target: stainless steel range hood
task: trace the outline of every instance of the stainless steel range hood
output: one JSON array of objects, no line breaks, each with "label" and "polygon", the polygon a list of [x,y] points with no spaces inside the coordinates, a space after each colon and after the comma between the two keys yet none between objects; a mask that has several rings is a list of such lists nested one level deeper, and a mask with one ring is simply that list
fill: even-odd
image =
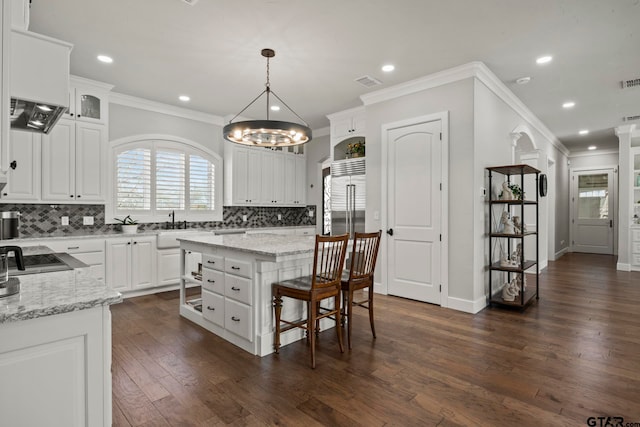
[{"label": "stainless steel range hood", "polygon": [[11,97],[10,118],[11,128],[48,134],[69,106],[69,62],[72,45],[55,39],[31,32],[13,29],[11,40],[10,81],[10,93]]}]

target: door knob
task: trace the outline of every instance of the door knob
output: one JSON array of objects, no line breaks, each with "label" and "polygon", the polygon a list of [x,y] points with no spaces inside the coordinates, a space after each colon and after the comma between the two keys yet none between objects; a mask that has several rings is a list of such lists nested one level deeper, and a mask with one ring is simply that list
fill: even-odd
[{"label": "door knob", "polygon": [[388,235],[393,236],[394,233],[392,228],[390,229],[388,229],[387,232]]}]

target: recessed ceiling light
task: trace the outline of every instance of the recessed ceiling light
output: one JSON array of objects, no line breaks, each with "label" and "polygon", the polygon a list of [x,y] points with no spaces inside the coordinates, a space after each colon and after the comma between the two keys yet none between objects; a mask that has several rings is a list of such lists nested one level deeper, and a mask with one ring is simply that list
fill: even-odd
[{"label": "recessed ceiling light", "polygon": [[562,107],[566,109],[573,108],[575,106],[575,102],[571,101],[569,101],[562,104]]},{"label": "recessed ceiling light", "polygon": [[595,150],[597,147],[594,145],[590,146],[589,145],[588,150]]},{"label": "recessed ceiling light", "polygon": [[589,134],[589,130],[585,130],[587,129],[583,130],[580,130],[579,133],[581,135],[585,135]]},{"label": "recessed ceiling light", "polygon": [[190,97],[186,95],[180,95],[179,98],[179,100],[183,102],[187,102],[190,101]]},{"label": "recessed ceiling light", "polygon": [[537,64],[545,64],[551,62],[552,58],[551,56],[544,56],[537,58],[536,61]]},{"label": "recessed ceiling light", "polygon": [[269,108],[273,111],[280,111],[280,107],[277,105],[273,105]]},{"label": "recessed ceiling light", "polygon": [[112,63],[113,61],[114,60],[110,57],[105,55],[98,55],[97,58],[100,61],[104,63]]},{"label": "recessed ceiling light", "polygon": [[526,77],[523,77],[516,79],[516,83],[522,85],[529,83],[531,81],[531,77],[527,76],[524,76]]},{"label": "recessed ceiling light", "polygon": [[387,64],[382,66],[382,71],[385,72],[390,72],[394,70],[395,68],[395,66],[391,64]]}]

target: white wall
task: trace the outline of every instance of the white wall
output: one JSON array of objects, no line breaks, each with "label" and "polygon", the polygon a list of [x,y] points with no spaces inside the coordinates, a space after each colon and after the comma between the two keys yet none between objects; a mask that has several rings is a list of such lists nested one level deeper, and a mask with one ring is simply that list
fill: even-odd
[{"label": "white wall", "polygon": [[[473,300],[477,305],[487,295],[488,287],[489,240],[487,236],[489,229],[488,209],[484,198],[480,197],[480,189],[488,186],[488,177],[486,167],[512,164],[512,138],[511,134],[514,130],[525,131],[536,149],[532,154],[537,158],[536,167],[545,173],[547,169],[548,159],[552,159],[555,165],[568,162],[566,156],[555,147],[552,142],[509,105],[499,97],[482,82],[476,78],[474,88],[474,155],[475,159],[474,172],[473,198],[474,226],[473,237],[475,254],[474,259]],[[550,197],[556,197],[556,201],[568,200],[568,178],[556,175],[557,187],[549,191],[549,197],[539,198],[539,222],[537,226],[539,242],[539,266],[546,266],[548,258],[548,229],[547,204]],[[568,210],[565,217],[555,219],[561,230],[565,229],[568,222]],[[535,192],[537,188],[525,188],[529,198],[535,200]],[[500,186],[494,178],[494,188]],[[535,214],[527,211],[527,218]],[[526,223],[534,222],[525,218]],[[533,260],[534,256],[526,255]],[[568,242],[568,233],[565,241]]]},{"label": "white wall", "polygon": [[608,151],[603,153],[596,150],[594,151],[576,153],[572,152],[569,157],[570,165],[571,169],[595,168],[604,167],[617,167],[619,159],[619,155],[618,151]]},{"label": "white wall", "polygon": [[197,142],[223,156],[222,127],[218,125],[206,123],[202,121],[188,119],[167,114],[144,110],[119,104],[109,103],[109,137],[111,141],[124,137],[145,134],[160,134],[176,136]]},{"label": "white wall", "polygon": [[[367,183],[366,230],[376,230],[382,228],[382,220],[374,220],[374,212],[379,211],[381,219],[384,215],[381,197],[381,131],[382,125],[421,116],[449,111],[449,169],[448,184],[450,197],[448,203],[449,219],[449,266],[448,273],[449,297],[470,300],[473,295],[472,277],[473,273],[473,248],[470,244],[473,238],[473,218],[471,201],[472,196],[473,166],[473,80],[469,78],[441,86],[366,106]],[[386,286],[386,279],[378,272],[376,281]],[[386,250],[386,234],[382,235],[381,252]]]},{"label": "white wall", "polygon": [[316,211],[317,215],[316,222],[316,232],[322,234],[322,199],[323,195],[322,186],[322,176],[321,163],[329,157],[330,149],[330,138],[328,134],[324,136],[315,137],[308,143],[305,146],[307,173],[307,205],[316,205]]}]

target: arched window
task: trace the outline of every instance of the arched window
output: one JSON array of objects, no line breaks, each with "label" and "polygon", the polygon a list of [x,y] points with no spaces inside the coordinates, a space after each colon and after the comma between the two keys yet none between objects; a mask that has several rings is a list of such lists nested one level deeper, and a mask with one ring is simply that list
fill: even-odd
[{"label": "arched window", "polygon": [[192,142],[173,137],[138,137],[112,142],[110,153],[112,169],[111,189],[107,209],[107,222],[113,222],[114,216],[119,218],[129,215],[139,222],[165,222],[170,214],[175,213],[176,220],[201,221],[222,221],[222,162],[220,156]]}]

